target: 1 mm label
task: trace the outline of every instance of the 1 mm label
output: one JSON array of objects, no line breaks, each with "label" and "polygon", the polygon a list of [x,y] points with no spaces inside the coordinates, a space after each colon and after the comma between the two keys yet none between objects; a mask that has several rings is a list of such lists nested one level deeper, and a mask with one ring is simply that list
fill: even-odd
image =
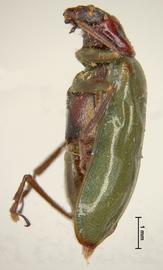
[{"label": "1 mm label", "polygon": [[140,241],[144,241],[145,230],[145,226],[140,224],[142,223],[142,218],[141,216],[137,216],[135,217],[137,221],[137,245],[135,249],[142,249],[141,244],[140,246]]}]

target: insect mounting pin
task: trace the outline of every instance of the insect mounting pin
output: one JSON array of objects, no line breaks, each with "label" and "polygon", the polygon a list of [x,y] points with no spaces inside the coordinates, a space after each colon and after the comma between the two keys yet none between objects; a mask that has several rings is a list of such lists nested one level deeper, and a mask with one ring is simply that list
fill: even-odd
[{"label": "insect mounting pin", "polygon": [[[26,226],[30,225],[29,220],[24,216],[23,212],[24,200],[32,188],[38,193],[54,208],[65,216],[73,221],[76,237],[83,247],[84,258],[88,258],[102,241],[114,232],[118,222],[127,206],[133,192],[135,186],[140,165],[142,146],[144,134],[146,105],[146,83],[144,74],[142,68],[135,58],[135,53],[120,23],[115,17],[96,7],[89,5],[65,9],[64,16],[65,23],[72,25],[71,34],[78,28],[82,30],[83,44],[82,48],[76,52],[76,57],[86,68],[75,77],[72,84],[67,93],[67,123],[65,141],[39,166],[34,170],[32,175],[25,175],[13,199],[14,202],[10,210],[13,220],[16,221],[22,216],[26,222]],[[65,173],[66,191],[71,208],[70,214],[51,198],[47,194],[36,181],[36,177],[43,173],[63,150],[65,150]]]}]

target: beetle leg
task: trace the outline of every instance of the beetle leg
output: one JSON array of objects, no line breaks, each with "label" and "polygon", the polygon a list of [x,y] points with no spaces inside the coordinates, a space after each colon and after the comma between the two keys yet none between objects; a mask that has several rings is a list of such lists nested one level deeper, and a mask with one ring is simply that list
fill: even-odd
[{"label": "beetle leg", "polygon": [[22,209],[20,210],[18,209],[22,196],[25,185],[27,183],[43,198],[54,208],[60,212],[62,214],[68,218],[72,219],[72,214],[67,212],[46,193],[36,181],[31,175],[25,175],[13,199],[15,201],[10,209],[11,216],[15,222],[19,220],[19,216],[23,218],[26,222],[26,225],[24,226],[30,226],[30,222],[29,221],[22,213]]},{"label": "beetle leg", "polygon": [[[41,175],[62,152],[66,145],[66,142],[63,142],[52,154],[33,171],[33,176],[25,175],[23,178],[22,182],[19,187],[19,188],[14,197],[15,201],[10,210],[12,218],[16,221],[18,220],[20,216],[24,218],[26,222],[27,227],[28,225],[29,227],[30,223],[28,220],[22,213],[24,205],[24,198],[28,195],[32,188],[33,188],[48,202],[56,209],[66,216],[67,217],[71,219],[72,215],[68,213],[53,200],[49,197],[37,183],[35,179],[37,175]],[[18,208],[20,204],[22,204],[20,208],[18,210]],[[27,184],[26,188],[25,186],[26,182]]]},{"label": "beetle leg", "polygon": [[89,121],[88,125],[84,128],[80,134],[79,143],[79,145],[81,153],[82,158],[81,161],[81,169],[84,173],[83,168],[85,171],[84,167],[84,164],[86,164],[87,156],[86,150],[86,146],[89,134],[92,130],[98,123],[105,112],[108,105],[112,97],[114,92],[114,88],[111,86],[110,86],[107,93],[106,92],[106,96],[104,96],[104,100],[102,102],[99,108],[92,119]]},{"label": "beetle leg", "polygon": [[114,90],[112,86],[110,86],[109,90],[106,94],[106,98],[103,101],[98,110],[95,114],[93,118],[90,121],[86,127],[81,133],[80,136],[80,140],[84,140],[95,126],[96,126],[103,115],[109,102],[111,99],[114,92]]},{"label": "beetle leg", "polygon": [[[33,174],[33,179],[36,179],[36,176],[38,176],[42,174],[54,161],[61,153],[65,147],[66,145],[66,141],[65,141],[56,149],[55,150],[51,155],[50,155],[38,166],[34,169]],[[29,193],[32,188],[31,185],[28,184],[26,188],[24,190],[22,194],[20,203],[22,203],[22,211],[23,209],[23,204],[24,206],[23,201],[24,199]]]}]

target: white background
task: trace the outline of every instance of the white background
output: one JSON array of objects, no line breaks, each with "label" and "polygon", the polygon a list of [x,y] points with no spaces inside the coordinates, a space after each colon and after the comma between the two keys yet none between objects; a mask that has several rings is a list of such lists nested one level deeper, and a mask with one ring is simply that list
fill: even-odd
[{"label": "white background", "polygon": [[[163,266],[163,231],[163,213],[162,209],[163,185],[163,161],[162,157],[163,149],[163,34],[163,19],[162,15],[163,1],[131,0],[86,1],[22,0],[0,0],[0,165],[0,267],[5,270],[34,269],[44,270],[59,269],[67,270],[86,269],[102,269],[123,270],[136,269],[161,270]],[[136,57],[142,65],[146,75],[148,86],[148,100],[147,121],[143,152],[143,157],[138,182],[132,199],[117,228],[116,232],[99,246],[87,266],[81,252],[81,247],[75,238],[72,224],[50,207],[33,191],[26,203],[24,212],[30,219],[32,226],[26,229],[21,221],[16,224],[11,221],[9,214],[12,198],[24,174],[31,173],[33,168],[64,140],[65,124],[66,93],[76,73],[83,69],[82,65],[74,58],[75,51],[81,47],[81,35],[79,31],[74,34],[69,35],[70,26],[64,24],[62,13],[68,7],[75,6],[80,4],[93,4],[116,16],[121,22],[136,51]],[[64,191],[64,167],[63,156],[40,178],[40,182],[47,192],[69,210]],[[141,242],[142,250],[135,250],[136,244],[136,215],[142,216],[145,227],[145,240]]]}]

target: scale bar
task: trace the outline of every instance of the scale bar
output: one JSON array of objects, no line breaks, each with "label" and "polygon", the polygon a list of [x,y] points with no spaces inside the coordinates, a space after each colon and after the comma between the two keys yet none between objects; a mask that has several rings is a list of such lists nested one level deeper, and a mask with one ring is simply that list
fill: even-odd
[{"label": "scale bar", "polygon": [[137,219],[137,247],[134,249],[142,249],[140,246],[140,219],[143,217],[139,216],[134,217]]}]

